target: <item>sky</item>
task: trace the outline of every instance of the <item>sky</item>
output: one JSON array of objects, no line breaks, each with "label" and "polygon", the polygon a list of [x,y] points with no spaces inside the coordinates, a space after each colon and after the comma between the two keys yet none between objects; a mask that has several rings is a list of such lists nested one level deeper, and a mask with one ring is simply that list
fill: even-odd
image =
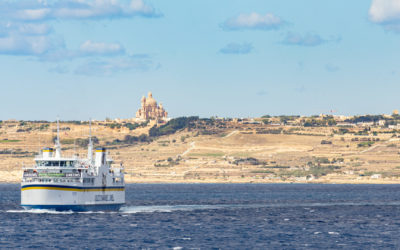
[{"label": "sky", "polygon": [[391,113],[395,109],[400,109],[400,0],[329,1],[311,0],[294,1],[290,0],[193,0],[189,1],[175,0],[15,0],[0,2],[0,120],[14,119],[25,120],[79,120],[134,117],[142,96],[151,91],[155,99],[163,104],[171,117],[196,115],[202,117],[258,117],[264,115],[306,115],[327,114],[350,115]]}]

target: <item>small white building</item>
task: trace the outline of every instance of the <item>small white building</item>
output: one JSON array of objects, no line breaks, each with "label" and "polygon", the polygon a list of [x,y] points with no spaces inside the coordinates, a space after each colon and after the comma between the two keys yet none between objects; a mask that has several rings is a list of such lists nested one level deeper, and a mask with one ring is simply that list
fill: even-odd
[{"label": "small white building", "polygon": [[359,122],[358,121],[357,126],[362,127],[369,127],[374,126],[374,122]]},{"label": "small white building", "polygon": [[346,122],[338,122],[337,125],[339,127],[352,127],[357,126],[355,124]]},{"label": "small white building", "polygon": [[378,123],[379,126],[384,126],[386,122],[385,120],[379,120]]},{"label": "small white building", "polygon": [[388,128],[391,129],[400,129],[400,125],[398,124],[396,125],[389,125]]}]

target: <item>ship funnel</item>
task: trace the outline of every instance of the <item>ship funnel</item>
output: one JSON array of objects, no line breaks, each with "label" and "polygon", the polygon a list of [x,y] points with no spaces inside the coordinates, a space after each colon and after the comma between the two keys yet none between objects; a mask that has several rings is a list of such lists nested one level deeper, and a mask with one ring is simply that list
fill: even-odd
[{"label": "ship funnel", "polygon": [[95,166],[98,167],[99,167],[106,164],[106,148],[98,148],[96,149],[95,162]]},{"label": "ship funnel", "polygon": [[42,150],[43,154],[43,158],[51,158],[53,156],[53,152],[54,152],[53,148],[45,148]]}]

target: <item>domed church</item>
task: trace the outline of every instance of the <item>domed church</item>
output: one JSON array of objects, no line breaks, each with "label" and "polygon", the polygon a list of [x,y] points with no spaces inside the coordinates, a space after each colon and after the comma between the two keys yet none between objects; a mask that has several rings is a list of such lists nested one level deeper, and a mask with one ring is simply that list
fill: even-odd
[{"label": "domed church", "polygon": [[136,113],[136,118],[144,120],[155,119],[166,119],[168,114],[163,107],[161,103],[158,106],[156,101],[153,97],[151,91],[150,93],[149,91],[147,99],[144,95],[141,100],[141,107]]}]

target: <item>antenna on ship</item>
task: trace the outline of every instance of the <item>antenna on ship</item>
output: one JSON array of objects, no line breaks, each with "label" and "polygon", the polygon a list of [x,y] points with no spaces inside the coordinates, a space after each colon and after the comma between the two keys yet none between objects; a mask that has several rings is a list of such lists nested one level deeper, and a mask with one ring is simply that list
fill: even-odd
[{"label": "antenna on ship", "polygon": [[88,158],[91,163],[93,160],[93,144],[92,139],[91,122],[91,118],[89,121],[89,134],[88,151]]},{"label": "antenna on ship", "polygon": [[39,151],[39,155],[41,155],[41,151],[42,153],[41,148],[41,142],[40,131],[38,134],[39,150],[38,153]]},{"label": "antenna on ship", "polygon": [[55,144],[56,153],[55,156],[57,158],[61,158],[61,146],[60,141],[59,130],[60,132],[59,125],[59,118],[57,118],[57,138]]},{"label": "antenna on ship", "polygon": [[74,138],[74,155],[75,159],[77,156],[76,143],[76,138]]}]

